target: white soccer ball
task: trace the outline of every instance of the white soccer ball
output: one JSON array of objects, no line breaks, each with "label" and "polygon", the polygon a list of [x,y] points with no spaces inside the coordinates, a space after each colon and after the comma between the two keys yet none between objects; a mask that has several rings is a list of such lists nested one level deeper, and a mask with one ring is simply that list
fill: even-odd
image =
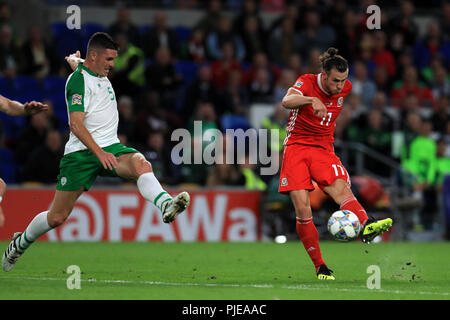
[{"label": "white soccer ball", "polygon": [[346,210],[340,210],[333,213],[329,219],[328,224],[328,229],[335,239],[341,241],[349,241],[357,238],[361,229],[361,225],[357,216],[353,212]]}]

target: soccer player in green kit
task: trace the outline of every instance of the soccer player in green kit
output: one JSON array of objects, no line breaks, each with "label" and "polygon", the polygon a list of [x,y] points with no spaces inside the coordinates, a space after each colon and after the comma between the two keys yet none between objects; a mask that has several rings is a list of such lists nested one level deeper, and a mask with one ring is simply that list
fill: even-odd
[{"label": "soccer player in green kit", "polygon": [[118,49],[117,45],[107,33],[99,32],[91,36],[88,44],[86,58],[69,77],[66,83],[65,93],[69,115],[70,137],[65,146],[65,152],[60,164],[60,172],[53,201],[49,210],[42,212],[35,216],[24,232],[16,232],[2,257],[2,266],[5,271],[10,271],[18,259],[35,240],[50,230],[59,226],[67,219],[80,195],[91,187],[97,176],[104,176],[121,177],[137,181],[137,185],[140,193],[145,199],[155,204],[162,213],[164,223],[170,223],[182,212],[188,207],[190,199],[188,192],[182,192],[173,198],[163,189],[153,173],[151,165],[140,152],[134,149],[122,145],[117,137],[118,119],[117,101],[111,83],[107,77],[114,64]]}]

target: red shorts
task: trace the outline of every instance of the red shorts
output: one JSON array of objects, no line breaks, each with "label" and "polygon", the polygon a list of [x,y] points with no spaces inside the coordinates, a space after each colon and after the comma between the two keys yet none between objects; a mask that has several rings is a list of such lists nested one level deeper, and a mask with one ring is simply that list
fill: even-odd
[{"label": "red shorts", "polygon": [[292,144],[284,147],[282,165],[279,184],[279,193],[286,193],[295,190],[315,190],[312,180],[316,181],[318,185],[321,189],[332,184],[337,179],[343,179],[350,184],[350,178],[347,171],[342,164],[340,160],[333,151],[327,150],[324,148],[298,144]]}]

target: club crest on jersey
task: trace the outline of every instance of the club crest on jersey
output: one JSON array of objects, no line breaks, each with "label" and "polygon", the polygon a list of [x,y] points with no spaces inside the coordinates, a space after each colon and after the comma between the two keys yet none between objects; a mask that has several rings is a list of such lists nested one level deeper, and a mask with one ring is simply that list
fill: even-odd
[{"label": "club crest on jersey", "polygon": [[338,102],[337,103],[339,107],[342,107],[344,99],[343,97],[339,97],[338,100]]},{"label": "club crest on jersey", "polygon": [[303,84],[303,82],[301,81],[299,81],[295,83],[296,88],[297,87],[301,87]]},{"label": "club crest on jersey", "polygon": [[283,177],[281,180],[281,185],[283,186],[287,186],[288,185],[288,181],[286,177]]},{"label": "club crest on jersey", "polygon": [[77,105],[82,105],[82,96],[78,94],[73,94],[72,99],[72,105],[74,105],[79,104]]}]

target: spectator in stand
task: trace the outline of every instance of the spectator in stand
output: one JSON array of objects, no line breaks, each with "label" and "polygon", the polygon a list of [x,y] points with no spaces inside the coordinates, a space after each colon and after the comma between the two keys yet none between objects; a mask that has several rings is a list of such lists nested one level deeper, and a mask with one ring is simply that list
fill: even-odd
[{"label": "spectator in stand", "polygon": [[140,35],[139,28],[134,24],[132,22],[130,18],[130,10],[126,7],[120,7],[117,12],[117,18],[115,22],[108,27],[107,33],[111,35],[114,39],[118,34],[125,34],[130,43],[136,46],[141,46]]},{"label": "spectator in stand", "polygon": [[376,67],[373,73],[373,81],[376,86],[377,91],[381,91],[385,93],[386,95],[390,97],[392,84],[391,83],[391,79],[388,74],[387,68],[384,66],[380,66],[382,67]]},{"label": "spectator in stand", "polygon": [[372,100],[370,105],[372,110],[377,110],[381,112],[382,118],[382,127],[384,131],[387,131],[391,132],[394,130],[394,126],[395,116],[388,112],[388,108],[387,97],[385,93],[381,91],[377,91],[374,96]]},{"label": "spectator in stand", "polygon": [[239,34],[237,34],[233,31],[231,18],[227,16],[222,16],[218,24],[218,28],[209,32],[206,37],[206,42],[207,54],[210,60],[218,60],[222,58],[224,54],[223,47],[225,43],[232,43],[234,48],[234,58],[238,61],[242,61],[245,56],[245,47],[241,38]]},{"label": "spectator in stand", "polygon": [[424,205],[421,211],[421,224],[425,229],[430,230],[432,227],[434,216],[437,210],[437,202],[435,190],[433,186],[435,179],[437,166],[436,149],[436,142],[430,138],[433,129],[431,121],[425,119],[423,120],[419,135],[412,141],[409,147],[409,157],[402,162],[402,165],[415,176],[416,179],[412,189],[417,193],[421,195]]},{"label": "spectator in stand", "polygon": [[376,63],[373,59],[373,50],[374,44],[373,37],[372,33],[366,32],[362,32],[359,42],[358,46],[359,50],[359,53],[358,58],[364,62],[368,71],[369,78],[373,78],[374,72],[377,67]]},{"label": "spectator in stand", "polygon": [[[414,63],[412,54],[407,50],[405,50],[400,53],[396,59],[397,63],[396,68],[397,69],[395,77],[391,80],[393,84],[394,83],[398,81],[401,81],[404,73],[405,69],[412,66],[413,67],[415,66]],[[419,78],[421,78],[420,75]]]},{"label": "spectator in stand", "polygon": [[433,96],[437,99],[438,99],[443,96],[450,96],[450,80],[446,71],[444,67],[438,67],[435,71],[434,73],[433,80],[431,84],[431,89]]},{"label": "spectator in stand", "polygon": [[155,54],[155,60],[145,69],[146,87],[151,91],[159,94],[161,104],[163,108],[176,105],[177,91],[183,82],[182,74],[177,73],[173,59],[169,48],[164,46],[158,48]]},{"label": "spectator in stand", "polygon": [[135,138],[136,122],[134,110],[133,101],[131,97],[123,95],[118,98],[119,123],[118,128],[118,133],[121,135],[126,137],[128,144],[132,144],[136,140]]},{"label": "spectator in stand", "polygon": [[273,87],[280,77],[281,72],[279,68],[275,65],[270,62],[267,56],[264,52],[257,52],[252,58],[252,63],[248,69],[244,73],[243,81],[244,85],[250,85],[255,79],[259,69],[265,69],[269,76],[269,81]]},{"label": "spectator in stand", "polygon": [[47,184],[52,184],[57,182],[57,177],[59,173],[59,164],[64,152],[64,149],[62,143],[62,138],[58,130],[49,130],[46,135],[44,144],[36,146],[35,150],[28,155],[28,159],[23,168],[20,180],[24,182],[37,182]]},{"label": "spectator in stand", "polygon": [[270,26],[268,30],[268,35],[271,36],[273,32],[277,29],[279,29],[285,20],[289,20],[293,21],[294,30],[300,30],[301,28],[300,23],[298,19],[299,15],[299,8],[297,4],[293,3],[288,3],[285,9],[283,14],[278,18],[275,19]]},{"label": "spectator in stand", "polygon": [[442,192],[442,186],[444,179],[445,175],[450,175],[450,159],[449,155],[450,151],[444,139],[440,138],[436,144],[436,158],[437,162],[436,169],[436,177],[435,175],[434,185],[437,192]]},{"label": "spectator in stand", "polygon": [[175,182],[175,178],[173,174],[174,169],[173,164],[170,157],[170,151],[165,141],[164,133],[160,131],[149,132],[147,137],[145,147],[144,145],[142,149],[142,153],[147,160],[151,162],[152,166],[152,170],[159,181],[164,185],[173,185]]},{"label": "spectator in stand", "polygon": [[404,123],[402,122],[403,127],[401,131],[402,135],[402,143],[400,149],[400,162],[405,163],[410,156],[410,146],[412,142],[420,133],[422,129],[423,120],[420,116],[417,111],[408,111],[405,118],[406,120]]},{"label": "spectator in stand", "polygon": [[186,59],[198,64],[205,62],[207,58],[206,55],[205,37],[205,33],[201,28],[197,28],[192,31],[183,51],[183,55]]},{"label": "spectator in stand", "polygon": [[154,21],[153,25],[148,31],[142,38],[143,47],[146,57],[152,60],[156,58],[156,54],[159,48],[163,47],[168,48],[171,54],[174,58],[179,56],[180,48],[178,38],[175,32],[172,28],[168,27],[166,22],[167,18],[165,13],[161,11],[157,11],[154,16]]},{"label": "spectator in stand", "polygon": [[402,0],[400,4],[400,12],[392,18],[389,22],[389,28],[392,33],[400,32],[403,36],[404,41],[406,46],[410,47],[415,45],[419,31],[418,27],[414,19],[414,12],[415,10],[413,2],[409,0]]},{"label": "spectator in stand", "polygon": [[299,34],[300,53],[304,56],[307,56],[312,48],[317,48],[321,52],[325,51],[335,43],[336,39],[336,32],[331,27],[320,20],[320,13],[314,10],[306,12],[305,29],[301,30]]},{"label": "spectator in stand", "polygon": [[244,21],[244,27],[241,35],[245,49],[246,56],[243,61],[248,63],[252,61],[255,54],[262,52],[266,53],[266,35],[264,31],[261,31],[258,19],[254,16],[248,16]]},{"label": "spectator in stand", "polygon": [[22,69],[22,59],[21,48],[13,41],[12,34],[12,30],[10,26],[5,24],[0,27],[0,74],[4,74],[6,75],[10,74],[10,78],[14,77],[15,72]]},{"label": "spectator in stand", "polygon": [[118,55],[115,59],[114,64],[114,68],[109,78],[115,90],[117,96],[125,95],[134,96],[138,95],[144,87],[146,79],[145,78],[145,62],[144,51],[129,41],[126,34],[117,34],[115,40],[119,47]]},{"label": "spectator in stand", "polygon": [[418,99],[419,105],[425,107],[430,107],[435,105],[435,99],[431,90],[423,83],[418,81],[418,77],[416,68],[414,66],[410,66],[405,69],[403,74],[402,81],[395,83],[393,89],[391,93],[391,102],[393,106],[397,107],[401,107],[404,100],[409,96],[414,96]]},{"label": "spectator in stand", "polygon": [[241,176],[235,164],[230,164],[226,163],[226,155],[227,137],[228,136],[224,135],[222,143],[222,148],[219,147],[221,154],[216,158],[220,160],[222,156],[223,161],[219,161],[215,163],[211,171],[209,171],[206,181],[206,187],[231,186],[235,186],[241,184]]},{"label": "spectator in stand", "polygon": [[252,81],[249,82],[248,86],[248,90],[250,94],[250,99],[252,103],[267,103],[267,104],[272,102],[272,98],[274,86],[270,78],[269,72],[264,68],[258,68],[256,71]]},{"label": "spectator in stand", "polygon": [[[379,110],[373,109],[367,115],[367,123],[361,132],[362,135],[361,140],[362,143],[372,149],[382,154],[387,156],[391,155],[392,134],[390,131],[386,131],[383,125],[383,115]],[[366,168],[380,176],[385,176],[385,177],[390,175],[390,171],[385,168],[380,162],[371,157],[366,157],[365,162]]]},{"label": "spectator in stand", "polygon": [[352,61],[356,59],[358,54],[358,45],[360,35],[357,27],[358,25],[358,18],[356,14],[353,10],[349,10],[343,13],[344,18],[342,22],[339,27],[335,27],[336,33],[336,47],[339,51],[342,56],[348,57],[349,61]]},{"label": "spectator in stand", "polygon": [[450,59],[447,58],[450,57],[450,39],[441,32],[439,24],[433,21],[428,24],[426,35],[422,41],[418,41],[413,50],[414,54],[415,63],[419,69],[425,68],[436,55],[441,56],[447,59],[444,61],[446,69],[450,67]]},{"label": "spectator in stand", "polygon": [[369,80],[367,73],[367,69],[365,65],[361,60],[356,60],[353,65],[353,76],[349,77],[352,84],[352,94],[360,95],[363,106],[369,106],[375,94],[376,90],[376,86],[370,78]]},{"label": "spectator in stand", "polygon": [[450,38],[450,1],[446,0],[441,2],[443,3],[442,4],[440,12],[440,19],[439,23],[440,25],[440,29],[443,35],[448,39]]},{"label": "spectator in stand", "polygon": [[450,96],[448,95],[443,95],[439,97],[437,105],[435,110],[433,110],[433,115],[432,113],[431,119],[433,126],[434,129],[441,135],[445,135],[447,124],[450,120],[450,111],[449,113],[450,107]]},{"label": "spectator in stand", "polygon": [[250,97],[249,93],[247,89],[243,84],[242,77],[242,73],[236,70],[230,71],[228,85],[221,91],[219,102],[215,105],[220,106],[219,111],[219,116],[225,113],[229,113],[238,114],[246,116],[250,102]]},{"label": "spectator in stand", "polygon": [[195,26],[194,29],[198,29],[202,30],[205,35],[212,30],[217,30],[219,26],[218,24],[221,19],[223,15],[222,10],[223,5],[221,0],[212,0],[208,2],[208,8],[207,12],[206,12]]},{"label": "spectator in stand", "polygon": [[0,29],[5,26],[8,26],[11,31],[11,33],[12,41],[16,42],[18,39],[17,40],[16,28],[15,23],[12,22],[11,15],[11,8],[9,4],[3,1],[0,4]]},{"label": "spectator in stand", "polygon": [[235,48],[232,42],[227,41],[222,44],[221,58],[212,62],[211,67],[213,81],[215,85],[218,90],[222,90],[228,85],[229,75],[233,69],[242,73],[242,69],[238,61],[235,57]]},{"label": "spectator in stand", "polygon": [[189,119],[193,114],[198,103],[201,102],[209,102],[216,106],[219,102],[220,98],[220,94],[215,85],[213,81],[212,72],[210,66],[207,64],[202,64],[198,69],[196,77],[194,81],[188,85],[185,92],[181,114],[182,119]]},{"label": "spectator in stand", "polygon": [[300,45],[298,36],[295,31],[295,21],[292,19],[286,19],[282,21],[280,26],[273,30],[269,38],[268,44],[269,42],[268,51],[270,60],[280,65],[287,65],[289,58],[292,54],[298,53],[300,49]]},{"label": "spectator in stand", "polygon": [[377,67],[385,66],[387,69],[388,75],[391,77],[395,76],[396,70],[396,65],[393,54],[387,49],[387,37],[384,31],[376,31],[373,38],[374,42],[374,45],[373,59]]},{"label": "spectator in stand", "polygon": [[280,77],[276,84],[275,84],[273,97],[272,102],[275,103],[280,102],[289,89],[298,77],[297,75],[302,73],[299,73],[292,71],[294,70],[289,69],[283,69]]},{"label": "spectator in stand", "polygon": [[258,29],[258,34],[264,34],[265,30],[263,21],[259,13],[259,1],[253,0],[243,0],[241,10],[238,14],[233,21],[233,30],[238,34],[242,36],[245,32],[246,24],[246,20],[251,17],[257,20],[255,24]]},{"label": "spectator in stand", "polygon": [[[23,127],[19,137],[17,145],[15,149],[15,159],[18,165],[24,165],[32,152],[38,147],[44,144],[47,134],[49,130],[49,122],[47,117],[44,112],[32,115],[29,119],[29,123]],[[58,166],[54,167],[58,169]]]},{"label": "spectator in stand", "polygon": [[284,68],[284,69],[288,69],[292,71],[294,74],[298,75],[302,75],[305,73],[305,69],[303,65],[303,60],[301,55],[297,53],[294,53],[289,56],[287,64]]},{"label": "spectator in stand", "polygon": [[[61,126],[61,122],[59,118],[55,115],[54,110],[55,110],[54,105],[52,100],[48,99],[45,99],[41,102],[49,107],[45,114],[47,118],[49,131],[50,130],[60,130]],[[61,108],[66,108],[66,106],[64,105],[58,107]],[[64,126],[66,125],[65,123]]]},{"label": "spectator in stand", "polygon": [[442,56],[438,55],[435,55],[432,59],[431,57],[429,64],[425,67],[420,70],[421,74],[421,76],[427,84],[431,84],[434,80],[434,74],[438,68],[445,68],[444,60]]},{"label": "spectator in stand", "polygon": [[310,50],[308,57],[307,64],[305,68],[305,73],[317,74],[321,72],[322,68],[321,63],[319,58],[321,54],[320,50],[316,48],[314,48]]},{"label": "spectator in stand", "polygon": [[278,139],[275,139],[275,136],[270,136],[269,145],[271,152],[277,152],[283,153],[284,142],[287,133],[286,128],[286,124],[289,120],[289,114],[288,110],[283,107],[280,102],[282,100],[278,100],[274,108],[273,113],[263,119],[261,124],[261,128],[269,130],[270,134],[272,132],[270,130],[277,130],[278,134]]},{"label": "spectator in stand", "polygon": [[28,31],[28,37],[22,47],[24,67],[23,65],[23,73],[26,75],[30,75],[40,79],[52,74],[58,74],[60,64],[52,45],[44,40],[40,28],[37,26],[31,26]]},{"label": "spectator in stand", "polygon": [[[352,11],[348,8],[348,4],[343,0],[336,0],[331,3],[325,11],[325,13],[323,16],[323,21],[327,21],[331,27],[335,30],[343,29],[342,28],[346,23],[347,14]],[[342,53],[340,50],[339,52],[341,55]],[[347,57],[346,55],[343,56]]]}]

